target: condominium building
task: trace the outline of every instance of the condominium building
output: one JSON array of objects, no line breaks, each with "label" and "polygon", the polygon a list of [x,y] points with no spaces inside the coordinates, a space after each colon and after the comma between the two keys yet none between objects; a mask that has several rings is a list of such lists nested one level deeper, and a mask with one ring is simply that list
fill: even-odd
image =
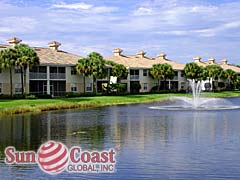
[{"label": "condominium building", "polygon": [[151,67],[155,64],[162,64],[166,63],[171,65],[174,70],[174,76],[173,80],[167,80],[167,82],[162,81],[160,86],[162,90],[164,86],[168,88],[166,89],[183,90],[184,90],[186,85],[185,83],[186,81],[184,77],[183,68],[184,70],[184,64],[179,63],[173,61],[166,58],[167,55],[165,53],[161,53],[155,58],[151,57],[147,57],[145,52],[142,50],[138,51],[136,55],[125,55],[123,54],[123,50],[119,48],[115,48],[113,51],[113,56],[107,57],[104,59],[111,61],[121,64],[128,68],[129,72],[127,79],[123,80],[122,79],[122,83],[126,83],[127,84],[128,92],[130,92],[134,89],[131,89],[132,85],[132,84],[139,83],[141,86],[140,92],[148,92],[158,85],[158,80],[151,77],[149,71]]},{"label": "condominium building", "polygon": [[[48,48],[33,47],[37,54],[40,60],[39,66],[35,66],[27,69],[26,76],[26,93],[37,94],[50,94],[54,96],[61,96],[68,92],[83,92],[83,77],[80,75],[78,75],[74,67],[78,60],[83,57],[76,55],[60,50],[59,49],[60,43],[56,41],[48,42]],[[0,94],[10,94],[10,77],[8,69],[0,69]],[[13,83],[12,82],[13,91],[12,89],[13,94],[20,94],[22,90],[21,79],[21,70],[18,66],[12,69]],[[17,38],[13,37],[8,40],[9,45],[0,45],[0,50],[8,48],[17,44],[21,42],[21,40]],[[86,91],[91,93],[92,89],[92,78],[86,78]]]},{"label": "condominium building", "polygon": [[[64,95],[68,92],[79,93],[84,91],[83,76],[78,74],[75,69],[75,66],[78,60],[83,57],[60,50],[61,43],[56,41],[48,42],[48,48],[37,47],[33,47],[37,54],[40,60],[40,65],[27,68],[26,77],[26,93],[35,94],[49,94],[55,96],[60,96]],[[139,92],[148,92],[154,89],[158,86],[158,80],[152,78],[149,73],[151,67],[155,64],[161,64],[166,63],[171,65],[174,70],[174,78],[165,82],[161,81],[160,88],[166,87],[168,89],[173,89],[178,91],[187,89],[186,77],[185,79],[183,71],[185,65],[168,59],[166,53],[161,53],[156,57],[148,57],[143,50],[138,51],[136,55],[127,55],[123,54],[123,50],[119,48],[115,48],[113,51],[113,55],[104,59],[124,65],[128,70],[128,76],[126,79],[122,79],[121,83],[126,83],[128,92],[137,92],[134,88],[134,84],[140,84],[140,88]],[[10,77],[8,69],[0,69],[0,94],[10,94]],[[13,94],[20,94],[22,90],[21,79],[21,69],[15,66],[12,70],[13,83],[12,81],[12,90]],[[13,47],[15,45],[21,43],[21,39],[14,37],[7,40],[9,44],[8,45],[0,44],[0,50]],[[225,58],[219,65],[224,69],[231,69],[240,75],[240,68],[229,64]],[[201,66],[205,66],[211,64],[216,64],[214,57],[205,62],[201,61],[200,57],[195,57],[194,62]],[[86,77],[85,92],[92,92],[93,88],[93,81],[91,77]],[[102,84],[107,82],[107,79],[97,79],[97,89],[101,90]]]}]

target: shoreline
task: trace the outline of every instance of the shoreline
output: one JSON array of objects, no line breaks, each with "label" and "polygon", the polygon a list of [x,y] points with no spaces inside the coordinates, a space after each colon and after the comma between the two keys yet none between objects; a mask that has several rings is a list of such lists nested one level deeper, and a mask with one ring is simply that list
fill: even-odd
[{"label": "shoreline", "polygon": [[[171,94],[141,94],[137,95],[115,96],[106,96],[84,97],[67,98],[45,99],[21,99],[17,100],[7,99],[0,99],[0,116],[12,115],[12,116],[20,114],[31,113],[38,113],[48,111],[60,110],[69,109],[79,109],[109,106],[136,104],[145,103],[158,102],[156,101],[162,102],[169,99],[171,97],[191,97],[191,94],[183,93],[173,93]],[[217,98],[240,97],[240,91],[234,91],[230,92],[226,91],[227,92],[203,93],[201,97]]]}]

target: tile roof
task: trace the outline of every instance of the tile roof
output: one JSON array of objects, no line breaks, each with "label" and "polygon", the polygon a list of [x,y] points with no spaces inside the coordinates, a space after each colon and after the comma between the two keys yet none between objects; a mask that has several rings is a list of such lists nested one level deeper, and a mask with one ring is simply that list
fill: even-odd
[{"label": "tile roof", "polygon": [[229,69],[230,69],[236,72],[236,73],[240,74],[240,68],[236,66],[228,64],[220,64],[220,65],[224,70]]},{"label": "tile roof", "polygon": [[206,62],[198,61],[197,63],[195,60],[195,63],[199,66],[207,67],[205,66],[210,65]]},{"label": "tile roof", "polygon": [[[114,49],[118,55],[107,57],[104,59],[111,61],[121,64],[129,68],[145,68],[149,69],[150,68],[155,64],[161,64],[165,63],[169,64],[176,70],[183,70],[185,65],[168,59],[166,58],[166,54],[162,53],[159,54],[159,57],[156,58],[146,57],[144,51],[139,51],[142,56],[135,55],[131,55],[125,56],[126,55],[121,55],[122,50],[118,48]],[[54,50],[50,48],[47,48],[33,47],[38,55],[40,60],[40,64],[57,65],[75,65],[79,59],[83,57],[74,54],[59,50]],[[234,71],[239,74],[240,74],[240,68],[236,66],[228,64],[226,59],[225,63],[221,63],[219,64],[214,62],[214,64],[219,65],[225,70],[230,69]],[[198,64],[200,66],[205,66],[209,65],[209,61],[205,62],[201,61],[201,57],[195,57],[194,62]],[[11,47],[9,45],[1,44],[0,45],[0,50]],[[55,43],[54,41],[50,43]]]},{"label": "tile roof", "polygon": [[[43,48],[33,47],[35,50],[40,60],[40,64],[59,65],[75,65],[79,59],[83,57],[77,55],[66,52],[59,50],[55,50],[48,48]],[[7,48],[8,48],[11,46],[5,45],[0,44],[0,50]]]},{"label": "tile roof", "polygon": [[83,57],[77,55],[66,52],[59,50],[58,51],[47,48],[34,48],[40,60],[40,64],[50,64],[67,65],[75,65],[79,59]]},{"label": "tile roof", "polygon": [[115,62],[123,65],[129,68],[148,68],[148,69],[152,67],[155,64],[161,64],[166,63],[172,65],[173,69],[179,70],[183,70],[184,68],[184,64],[183,64],[166,59],[162,57],[154,58],[147,57],[145,56],[141,57],[132,55],[133,56],[118,55],[120,56],[112,56],[104,58],[106,59],[106,60]]},{"label": "tile roof", "polygon": [[194,58],[194,62],[200,66],[206,67],[208,65],[217,65],[221,66],[224,70],[229,69],[233,70],[234,71],[239,74],[240,74],[240,68],[236,66],[229,64],[227,64],[227,59],[224,59],[220,62],[222,63],[216,63],[214,58],[210,58],[208,61],[204,62],[201,61],[201,57],[198,56]]},{"label": "tile roof", "polygon": [[0,50],[2,50],[9,47],[8,45],[0,44]]}]

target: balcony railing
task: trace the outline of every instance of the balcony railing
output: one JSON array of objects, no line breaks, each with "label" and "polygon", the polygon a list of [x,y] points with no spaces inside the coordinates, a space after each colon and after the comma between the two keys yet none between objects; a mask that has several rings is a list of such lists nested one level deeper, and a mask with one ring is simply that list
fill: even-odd
[{"label": "balcony railing", "polygon": [[30,72],[29,75],[29,79],[47,79],[47,73],[38,73]]},{"label": "balcony railing", "polygon": [[64,73],[50,73],[50,79],[66,79],[66,74]]},{"label": "balcony railing", "polygon": [[130,75],[130,79],[133,80],[139,80],[139,75]]},{"label": "balcony railing", "polygon": [[178,76],[174,76],[174,79],[172,80],[178,80]]}]

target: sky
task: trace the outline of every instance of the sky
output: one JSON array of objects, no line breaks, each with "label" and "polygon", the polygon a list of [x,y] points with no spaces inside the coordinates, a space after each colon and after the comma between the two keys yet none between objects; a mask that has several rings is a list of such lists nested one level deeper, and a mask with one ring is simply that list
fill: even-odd
[{"label": "sky", "polygon": [[7,44],[6,40],[10,37],[14,36],[23,40],[23,42],[31,46],[46,47],[48,42],[55,40],[63,44],[59,49],[83,56],[93,51],[101,53],[104,57],[112,55],[112,50],[119,47],[123,50],[123,54],[134,55],[140,50],[146,51],[146,56],[155,57],[161,52],[166,53],[168,59],[184,63],[193,61],[193,57],[197,56],[201,56],[204,61],[213,56],[219,63],[222,59],[227,58],[229,63],[240,65],[240,0],[130,0],[40,0],[36,1],[28,0],[0,0],[0,44]]}]

